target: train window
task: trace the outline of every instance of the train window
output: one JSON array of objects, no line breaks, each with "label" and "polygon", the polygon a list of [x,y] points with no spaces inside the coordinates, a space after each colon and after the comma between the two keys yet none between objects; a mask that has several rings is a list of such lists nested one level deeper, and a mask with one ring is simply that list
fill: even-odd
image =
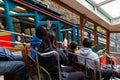
[{"label": "train window", "polygon": [[92,22],[88,21],[86,21],[84,29],[85,30],[84,35],[85,38],[90,38],[92,41],[94,38],[93,32],[94,30],[94,24]]},{"label": "train window", "polygon": [[89,32],[84,32],[84,38],[89,38],[88,33]]},{"label": "train window", "polygon": [[106,31],[99,26],[97,26],[97,33],[105,36],[106,35]]},{"label": "train window", "polygon": [[120,52],[120,33],[111,33],[110,36],[110,51],[113,52]]},{"label": "train window", "polygon": [[85,27],[91,30],[95,29],[94,28],[94,24],[89,21],[88,21],[85,23]]},{"label": "train window", "polygon": [[0,16],[1,14],[0,19],[0,29],[7,30],[8,28],[6,24],[6,22],[5,18],[6,20],[5,15],[5,11],[4,6],[0,6]]},{"label": "train window", "polygon": [[99,26],[97,26],[97,36],[98,34],[97,39],[97,50],[100,50],[102,48],[106,48],[106,31]]},{"label": "train window", "polygon": [[78,44],[78,48],[80,48],[80,32],[79,28],[76,28],[75,30],[76,40]]},{"label": "train window", "polygon": [[97,50],[99,50],[103,48],[106,48],[106,38],[98,37],[97,48]]},{"label": "train window", "polygon": [[13,24],[14,30],[15,32],[24,33],[29,35],[33,35],[35,31],[33,32],[31,32],[35,29],[33,29],[34,27],[34,18],[32,17],[12,17]]}]

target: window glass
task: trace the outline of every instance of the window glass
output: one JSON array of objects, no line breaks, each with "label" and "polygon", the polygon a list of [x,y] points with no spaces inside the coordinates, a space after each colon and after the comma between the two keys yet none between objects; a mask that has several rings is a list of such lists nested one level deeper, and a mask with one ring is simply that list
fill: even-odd
[{"label": "window glass", "polygon": [[111,33],[110,36],[110,51],[113,52],[120,52],[120,33]]},{"label": "window glass", "polygon": [[6,23],[5,10],[3,6],[0,6],[0,29],[2,29],[7,30],[8,28]]}]

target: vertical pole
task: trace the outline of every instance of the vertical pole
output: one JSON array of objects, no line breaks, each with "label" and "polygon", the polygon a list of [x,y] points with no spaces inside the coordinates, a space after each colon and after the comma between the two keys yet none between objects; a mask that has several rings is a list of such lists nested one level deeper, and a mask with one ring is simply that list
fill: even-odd
[{"label": "vertical pole", "polygon": [[100,50],[100,46],[99,48],[100,45],[98,35],[97,37],[97,47],[96,51]]},{"label": "vertical pole", "polygon": [[98,45],[97,44],[97,27],[95,23],[94,25],[94,46]]},{"label": "vertical pole", "polygon": [[[109,54],[110,50],[109,52],[110,48],[110,32],[108,31],[106,31],[106,53]],[[108,57],[107,60],[107,64],[109,60],[109,59]]]},{"label": "vertical pole", "polygon": [[80,32],[78,27],[77,29],[77,37],[78,47],[80,47]]},{"label": "vertical pole", "polygon": [[[5,9],[6,21],[8,28],[8,30],[14,32],[14,28],[13,28],[11,16],[9,15],[10,9],[9,8],[9,4],[7,0],[4,0],[5,6],[4,4]],[[13,43],[15,41],[15,37],[12,33],[11,35]]]},{"label": "vertical pole", "polygon": [[76,41],[76,36],[75,27],[72,27],[72,40],[75,41]]},{"label": "vertical pole", "polygon": [[39,19],[38,12],[36,11],[34,11],[35,19],[34,18],[35,27],[36,29],[39,25],[38,26]]},{"label": "vertical pole", "polygon": [[106,31],[106,52],[109,53],[110,51],[109,52],[110,48],[110,32],[108,31]]},{"label": "vertical pole", "polygon": [[60,28],[61,28],[60,23],[61,22],[58,22],[58,26],[56,28],[56,32],[57,40],[60,44],[60,49],[62,46],[61,41],[62,43],[62,38]]},{"label": "vertical pole", "polygon": [[82,48],[83,46],[82,42],[84,38],[84,29],[83,31],[84,27],[84,19],[82,15],[80,18],[80,44]]},{"label": "vertical pole", "polygon": [[[37,28],[39,26],[38,23],[39,20],[38,13],[37,11],[34,11],[35,19],[34,18],[35,28]],[[36,54],[37,67],[38,71],[38,79],[41,80],[40,70],[41,70],[39,65],[38,54]]]}]

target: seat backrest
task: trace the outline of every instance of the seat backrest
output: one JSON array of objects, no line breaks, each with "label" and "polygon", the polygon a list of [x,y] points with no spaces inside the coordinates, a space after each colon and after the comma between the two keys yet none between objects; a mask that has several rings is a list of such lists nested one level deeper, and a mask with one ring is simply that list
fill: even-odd
[{"label": "seat backrest", "polygon": [[76,54],[72,52],[68,52],[68,57],[70,62],[71,61],[78,62],[77,55]]},{"label": "seat backrest", "polygon": [[[60,64],[60,60],[59,55],[57,51],[52,51],[48,52],[39,54],[39,57],[43,59],[40,59],[43,61],[38,60],[41,62],[44,61],[48,63],[44,64],[46,63],[43,64],[41,63],[39,64],[43,65],[44,69],[45,67],[51,75],[52,78],[56,78],[58,80],[61,80],[61,75]],[[46,64],[47,66],[45,66]],[[57,76],[56,74],[57,72]],[[48,66],[48,65],[49,65],[50,66]],[[60,79],[58,79],[58,78],[59,78]]]},{"label": "seat backrest", "polygon": [[[37,51],[34,50],[34,49],[30,49],[36,53],[36,62],[40,64],[39,65],[45,68],[49,73],[52,79],[57,80],[55,79],[60,80],[61,80],[61,74],[60,65],[60,61],[58,52],[54,51],[50,51],[45,53],[41,53]],[[37,57],[38,57],[38,58],[37,59]]]},{"label": "seat backrest", "polygon": [[[69,65],[76,69],[76,70],[81,71],[85,73],[85,80],[88,80],[88,78],[89,78],[89,80],[96,80],[96,73],[95,70],[92,69],[86,66],[85,66],[85,64],[80,64],[79,62],[75,61],[76,59],[75,60],[74,59],[69,59],[70,60]],[[73,56],[72,58],[77,58],[77,55],[73,53],[68,53],[68,55],[70,55],[70,57]],[[89,77],[88,77],[89,76]]]},{"label": "seat backrest", "polygon": [[91,59],[86,57],[88,56],[77,55],[77,58],[79,63],[84,65],[88,67],[88,68],[95,69],[97,70],[97,66],[95,65],[96,63],[96,59]]}]

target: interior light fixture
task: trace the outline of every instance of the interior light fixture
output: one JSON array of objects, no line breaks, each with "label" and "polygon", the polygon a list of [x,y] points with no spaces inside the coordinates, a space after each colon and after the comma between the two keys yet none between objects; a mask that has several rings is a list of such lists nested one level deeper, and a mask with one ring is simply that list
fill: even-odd
[{"label": "interior light fixture", "polygon": [[21,10],[27,10],[24,8],[19,6],[15,7]]},{"label": "interior light fixture", "polygon": [[0,10],[4,11],[5,9],[2,7],[0,7]]},{"label": "interior light fixture", "polygon": [[27,18],[31,20],[34,21],[34,18],[30,17]]},{"label": "interior light fixture", "polygon": [[11,11],[10,12],[10,13],[15,14],[17,14],[17,12]]}]

